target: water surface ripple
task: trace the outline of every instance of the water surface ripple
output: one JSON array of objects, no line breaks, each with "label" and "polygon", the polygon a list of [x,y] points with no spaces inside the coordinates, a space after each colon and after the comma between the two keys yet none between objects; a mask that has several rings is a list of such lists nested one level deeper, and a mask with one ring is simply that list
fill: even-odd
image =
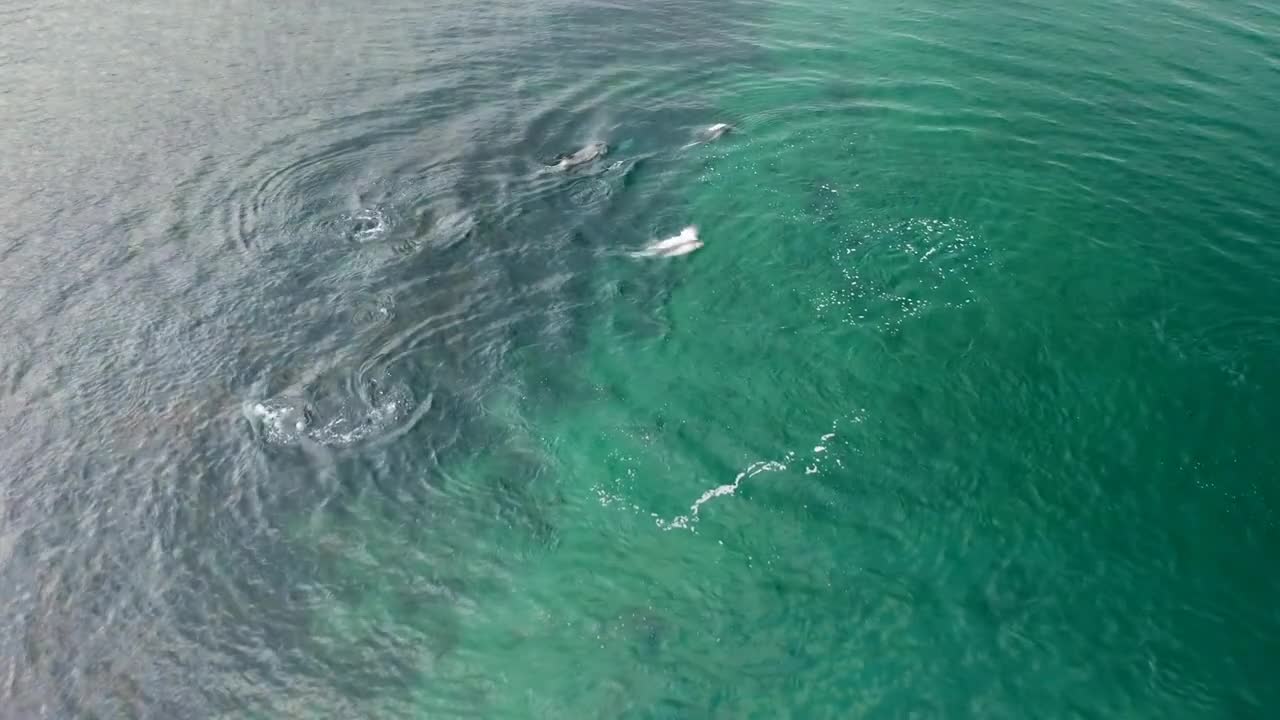
[{"label": "water surface ripple", "polygon": [[[1272,717],[1280,702],[1268,671],[1280,661],[1278,471],[1268,432],[1278,421],[1280,198],[1280,12],[1261,3],[1189,2],[838,3],[821,0],[350,3],[291,5],[52,1],[0,9],[0,479],[0,716],[18,718],[225,718]],[[707,247],[673,261],[637,262],[628,252],[697,223]],[[552,159],[598,140],[609,154],[570,174],[549,169]],[[696,141],[716,121],[735,125],[719,142]]]}]

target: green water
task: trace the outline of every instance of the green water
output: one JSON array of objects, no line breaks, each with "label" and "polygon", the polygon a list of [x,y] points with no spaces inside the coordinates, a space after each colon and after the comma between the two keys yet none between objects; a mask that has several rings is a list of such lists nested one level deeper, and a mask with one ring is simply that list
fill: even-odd
[{"label": "green water", "polygon": [[[0,135],[16,181],[1,189],[6,350],[0,351],[0,476],[0,611],[0,716],[22,717],[815,719],[826,718],[1271,718],[1280,710],[1280,459],[1271,442],[1280,414],[1280,11],[1259,1],[1006,3],[667,0],[635,5],[589,2],[210,8],[180,5],[15,8],[0,63],[12,103]],[[593,139],[612,146],[599,171],[558,177],[540,163]],[[706,246],[686,257],[637,260],[626,251],[697,224]],[[685,144],[718,121],[735,127],[716,143]]]},{"label": "green water", "polygon": [[[451,630],[457,643],[398,698],[373,702],[390,716],[444,717],[470,706],[478,717],[772,718],[1267,717],[1280,700],[1271,681],[1280,656],[1276,458],[1269,439],[1278,418],[1275,367],[1280,347],[1276,72],[1280,16],[1261,6],[1215,4],[1222,16],[1198,18],[1177,4],[920,4],[908,7],[804,1],[764,6],[753,28],[761,53],[686,91],[705,94],[739,133],[688,151],[673,215],[701,225],[707,248],[686,259],[647,267],[617,260],[595,281],[607,297],[580,352],[552,361],[529,350],[517,381],[488,393],[492,421],[504,429],[486,454],[447,470],[464,488],[492,483],[510,451],[537,465],[523,502],[538,513],[459,540],[453,576],[479,582]],[[396,605],[399,582],[370,569],[356,598],[316,620],[338,643],[364,632],[433,633],[432,620]],[[414,553],[403,529],[362,519],[334,524],[331,533],[365,532],[371,562],[397,564]],[[627,292],[646,281],[670,284],[660,301],[637,309]],[[427,563],[407,574],[440,577]]]}]

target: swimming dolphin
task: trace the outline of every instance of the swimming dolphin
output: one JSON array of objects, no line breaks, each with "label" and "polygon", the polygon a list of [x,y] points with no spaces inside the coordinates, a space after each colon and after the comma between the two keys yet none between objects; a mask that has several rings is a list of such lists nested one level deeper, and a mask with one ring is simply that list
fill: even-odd
[{"label": "swimming dolphin", "polygon": [[697,226],[690,226],[683,229],[679,235],[656,242],[641,250],[632,253],[633,257],[641,258],[648,257],[674,257],[684,255],[703,247],[703,243],[699,240]]},{"label": "swimming dolphin", "polygon": [[609,149],[606,143],[597,141],[590,143],[572,154],[562,154],[556,157],[552,167],[559,170],[567,171],[592,162],[606,155]]},{"label": "swimming dolphin", "polygon": [[701,144],[713,142],[721,138],[734,130],[733,126],[727,123],[716,123],[698,131],[697,137],[698,138],[682,147],[689,148]]},{"label": "swimming dolphin", "polygon": [[709,142],[717,140],[733,130],[733,126],[726,123],[717,123],[705,129],[703,133],[705,142]]}]

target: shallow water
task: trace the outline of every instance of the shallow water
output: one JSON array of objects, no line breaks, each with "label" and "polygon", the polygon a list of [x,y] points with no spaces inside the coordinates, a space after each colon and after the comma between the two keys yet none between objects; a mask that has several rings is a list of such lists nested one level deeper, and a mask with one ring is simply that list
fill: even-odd
[{"label": "shallow water", "polygon": [[[268,5],[54,1],[0,9],[0,512],[0,716],[18,718],[935,718],[1272,717],[1280,703],[1280,578],[1280,463],[1269,439],[1280,418],[1280,193],[1280,13],[1262,3],[837,3],[825,0]],[[683,258],[637,259],[630,253],[695,223],[706,246]],[[595,140],[610,144],[605,158],[568,174],[545,165]],[[718,121],[735,130],[709,144],[698,133]]]}]

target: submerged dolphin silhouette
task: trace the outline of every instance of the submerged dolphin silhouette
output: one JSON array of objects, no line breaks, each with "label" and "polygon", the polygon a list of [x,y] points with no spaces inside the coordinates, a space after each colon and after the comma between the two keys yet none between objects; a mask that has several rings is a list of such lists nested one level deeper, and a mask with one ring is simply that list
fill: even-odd
[{"label": "submerged dolphin silhouette", "polygon": [[566,171],[592,162],[608,154],[608,145],[603,142],[592,142],[572,154],[562,154],[557,156],[552,166],[556,169]]},{"label": "submerged dolphin silhouette", "polygon": [[701,144],[709,143],[718,140],[728,133],[734,131],[734,126],[727,123],[717,123],[710,126],[700,129],[697,134],[697,138],[691,142],[682,147],[686,149]]}]

